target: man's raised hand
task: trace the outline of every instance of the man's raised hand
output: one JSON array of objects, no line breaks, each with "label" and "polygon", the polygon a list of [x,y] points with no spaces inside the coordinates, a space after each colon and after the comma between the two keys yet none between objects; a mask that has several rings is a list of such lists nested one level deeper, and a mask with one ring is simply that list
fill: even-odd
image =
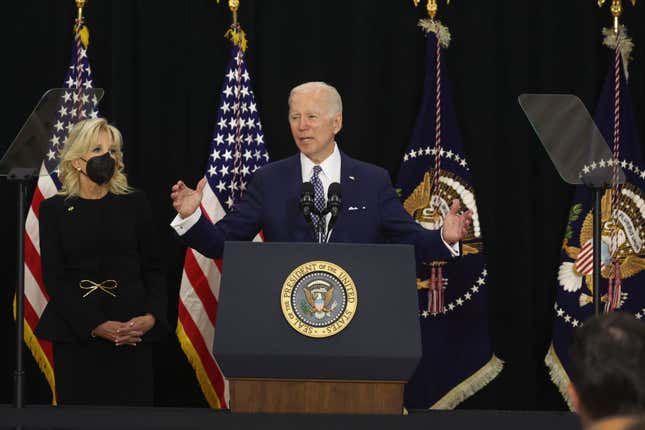
[{"label": "man's raised hand", "polygon": [[206,178],[204,177],[198,182],[196,189],[192,189],[185,185],[183,181],[178,181],[171,189],[171,197],[173,206],[181,218],[186,218],[193,214],[200,205],[203,194],[203,190],[206,184]]}]

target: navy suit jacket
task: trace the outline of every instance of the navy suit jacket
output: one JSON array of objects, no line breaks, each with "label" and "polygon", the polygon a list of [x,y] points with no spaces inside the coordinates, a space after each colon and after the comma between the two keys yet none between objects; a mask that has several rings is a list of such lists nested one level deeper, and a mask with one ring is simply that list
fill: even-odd
[{"label": "navy suit jacket", "polygon": [[[300,154],[265,165],[255,172],[242,198],[229,213],[214,225],[203,214],[198,222],[181,237],[191,247],[208,257],[221,258],[225,241],[237,241],[252,240],[262,229],[265,241],[278,242],[311,242],[315,240],[312,229],[305,220],[299,208],[299,202],[302,185]],[[328,242],[375,243],[405,243],[414,245],[418,262],[451,259],[451,254],[441,239],[439,231],[425,230],[404,209],[392,185],[388,172],[380,167],[353,159],[341,152],[341,178],[342,208]]]}]

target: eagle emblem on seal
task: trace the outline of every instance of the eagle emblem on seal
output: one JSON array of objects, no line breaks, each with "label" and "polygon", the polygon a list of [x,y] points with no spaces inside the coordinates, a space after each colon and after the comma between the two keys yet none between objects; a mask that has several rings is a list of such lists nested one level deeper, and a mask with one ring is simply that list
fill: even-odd
[{"label": "eagle emblem on seal", "polygon": [[332,302],[335,287],[326,281],[321,280],[317,280],[312,282],[303,289],[307,303],[306,312],[317,319],[321,319],[326,316],[330,316],[332,310],[337,306],[336,301]]},{"label": "eagle emblem on seal", "polygon": [[[643,228],[645,224],[645,198],[641,190],[632,184],[627,183],[622,186],[618,206],[615,217],[611,217],[611,191],[607,190],[604,194],[601,201],[601,276],[606,279],[613,277],[614,268],[612,264],[613,256],[611,252],[612,231],[617,230],[617,247],[615,253],[620,265],[621,278],[626,279],[636,275],[645,268],[645,232]],[[580,308],[593,302],[593,216],[592,211],[588,212],[581,225],[579,239],[580,247],[569,245],[568,241],[572,235],[571,223],[575,222],[579,217],[583,206],[579,204],[572,207],[569,217],[569,223],[562,248],[568,257],[574,261],[562,261],[558,271],[558,281],[560,286],[569,293],[575,293],[581,290],[579,298]],[[627,293],[623,292],[619,308],[628,297]],[[603,302],[607,300],[607,295],[600,298]]]}]

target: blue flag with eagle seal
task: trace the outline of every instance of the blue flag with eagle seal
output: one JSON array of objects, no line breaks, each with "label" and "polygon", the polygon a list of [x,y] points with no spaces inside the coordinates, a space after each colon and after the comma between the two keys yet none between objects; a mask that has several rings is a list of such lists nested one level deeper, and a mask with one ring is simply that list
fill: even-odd
[{"label": "blue flag with eagle seal", "polygon": [[473,222],[461,247],[462,257],[450,262],[427,262],[417,266],[417,286],[419,298],[418,316],[422,335],[423,354],[420,364],[405,389],[405,406],[409,409],[452,409],[494,379],[502,369],[504,363],[492,353],[488,329],[487,295],[488,279],[480,223],[470,171],[463,149],[441,51],[447,47],[450,36],[446,28],[436,21],[422,20],[419,25],[427,32],[426,70],[423,99],[410,142],[403,157],[397,183],[405,210],[427,229],[440,229],[453,199],[459,199],[462,209],[471,209]]},{"label": "blue flag with eagle seal", "polygon": [[[595,122],[611,150],[616,138],[619,144],[618,161],[627,181],[618,188],[617,204],[612,212],[612,190],[608,189],[603,194],[601,204],[602,234],[601,242],[601,308],[607,307],[608,297],[616,298],[613,308],[634,314],[640,320],[645,320],[645,199],[645,170],[633,114],[624,64],[628,61],[631,43],[622,27],[621,32],[621,53],[615,53],[616,40],[609,30],[605,29],[605,44],[612,49],[612,65],[600,96],[594,116]],[[568,219],[562,246],[556,293],[553,340],[545,358],[552,379],[571,409],[572,405],[567,392],[569,360],[568,351],[574,329],[594,314],[593,299],[592,234],[592,194],[585,186],[578,186]],[[611,249],[617,245],[617,261],[620,265],[620,290],[608,296],[609,280],[613,273]],[[613,159],[595,160],[583,168],[583,173],[589,173],[595,169],[614,165]],[[612,246],[611,231],[617,227],[617,242]]]}]

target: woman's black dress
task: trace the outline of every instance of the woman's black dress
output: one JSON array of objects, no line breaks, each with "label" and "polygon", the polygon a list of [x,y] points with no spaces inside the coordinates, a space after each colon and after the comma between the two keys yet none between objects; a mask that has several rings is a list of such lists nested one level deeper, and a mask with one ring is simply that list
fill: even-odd
[{"label": "woman's black dress", "polygon": [[[138,191],[124,195],[107,194],[103,199],[95,200],[55,196],[42,202],[39,213],[40,243],[44,284],[50,299],[37,326],[36,336],[53,342],[56,392],[59,404],[128,405],[151,405],[153,400],[152,343],[159,340],[167,332],[165,287],[157,241],[150,209],[144,194]],[[116,346],[111,342],[90,334],[95,327],[108,320],[124,322],[147,313],[155,315],[156,323],[137,346]]]}]

